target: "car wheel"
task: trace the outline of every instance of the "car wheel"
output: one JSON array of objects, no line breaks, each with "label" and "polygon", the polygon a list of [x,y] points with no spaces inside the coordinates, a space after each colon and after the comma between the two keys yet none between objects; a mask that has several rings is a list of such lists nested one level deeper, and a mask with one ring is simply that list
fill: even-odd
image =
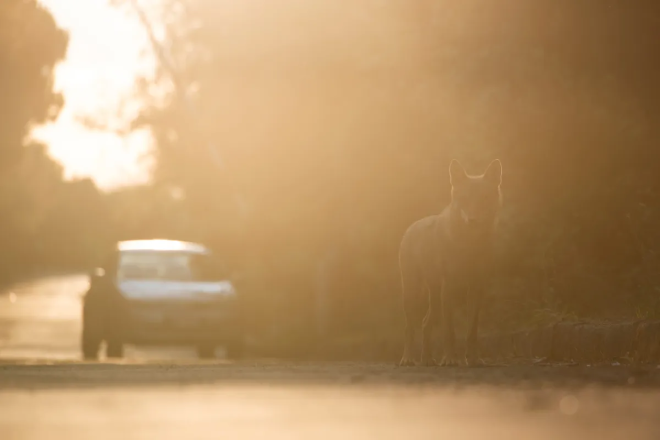
[{"label": "car wheel", "polygon": [[108,358],[122,358],[124,355],[124,347],[123,343],[116,341],[109,341],[107,345],[106,353]]},{"label": "car wheel", "polygon": [[209,344],[202,344],[197,347],[197,354],[200,359],[211,359],[215,358],[215,349],[216,349],[215,345]]},{"label": "car wheel", "polygon": [[101,338],[94,334],[90,334],[90,330],[83,327],[83,330],[81,347],[83,359],[88,360],[97,360],[101,342]]},{"label": "car wheel", "polygon": [[97,360],[99,355],[100,346],[103,339],[103,334],[102,315],[96,311],[94,307],[90,307],[86,302],[83,306],[81,345],[82,356],[86,360]]}]

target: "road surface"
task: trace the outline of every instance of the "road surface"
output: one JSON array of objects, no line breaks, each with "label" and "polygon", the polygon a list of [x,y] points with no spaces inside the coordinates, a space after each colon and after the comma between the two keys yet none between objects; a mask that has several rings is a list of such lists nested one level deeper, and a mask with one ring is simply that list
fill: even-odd
[{"label": "road surface", "polygon": [[233,364],[222,360],[198,362],[191,350],[129,350],[127,359],[119,362],[80,362],[78,349],[80,297],[87,284],[83,277],[58,277],[20,285],[0,293],[0,439],[214,439],[440,439],[660,439],[660,369],[633,370],[626,367],[538,367],[522,365],[476,369],[456,368],[398,368],[392,365],[356,363],[293,363],[271,360],[251,360]]}]

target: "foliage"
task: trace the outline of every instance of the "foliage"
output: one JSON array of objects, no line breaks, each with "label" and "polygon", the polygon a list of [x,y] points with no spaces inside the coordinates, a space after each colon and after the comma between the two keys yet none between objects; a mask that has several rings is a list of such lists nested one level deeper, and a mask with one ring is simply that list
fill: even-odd
[{"label": "foliage", "polygon": [[[91,209],[105,232],[92,248],[117,238],[160,236],[206,241],[220,250],[242,273],[254,331],[263,335],[300,335],[302,345],[323,322],[328,333],[398,335],[401,318],[397,256],[399,240],[407,226],[419,217],[439,212],[449,199],[447,166],[454,156],[476,173],[496,156],[503,160],[505,205],[497,260],[498,270],[485,320],[490,328],[584,317],[641,316],[660,285],[657,253],[660,246],[658,191],[660,89],[657,85],[657,28],[660,6],[650,1],[486,0],[391,0],[386,2],[282,1],[219,2],[212,0],[164,0],[160,16],[167,32],[166,47],[176,67],[181,88],[164,102],[159,98],[134,124],[150,127],[158,142],[156,179],[152,187],[127,189],[96,202],[87,182],[78,185],[91,202],[55,212],[48,209],[49,187],[31,182],[18,192],[0,181],[1,212],[14,212],[30,220],[11,220],[26,238],[55,215],[53,224],[71,224],[72,210]],[[41,42],[37,36],[20,41],[39,62],[29,75],[15,75],[27,85],[8,84],[3,75],[0,86],[14,92],[0,102],[3,114],[23,115],[2,132],[1,164],[18,163],[28,149],[19,146],[27,126],[54,113],[58,101],[49,92],[52,64],[63,55],[64,45],[52,36]],[[0,55],[5,66],[8,44],[17,40],[12,27],[0,23]],[[7,20],[7,4],[41,14],[32,2],[12,1],[0,7],[0,20]],[[58,181],[62,173],[43,162],[38,174]],[[324,295],[326,320],[317,314],[316,301]],[[42,202],[14,209],[32,197]],[[155,85],[143,84],[146,97]],[[13,69],[29,69],[14,60]],[[61,35],[54,28],[43,35]],[[167,71],[160,74],[167,87]]]},{"label": "foliage", "polygon": [[[549,303],[557,316],[633,313],[641,297],[655,294],[658,278],[656,251],[658,247],[657,150],[660,93],[653,73],[657,63],[655,30],[660,8],[652,2],[553,1],[455,2],[436,0],[340,3],[329,1],[244,2],[232,5],[203,0],[170,1],[169,49],[187,88],[181,88],[197,110],[191,120],[183,102],[175,99],[165,106],[155,106],[137,122],[151,126],[159,142],[158,180],[185,188],[187,208],[201,235],[243,249],[253,276],[255,314],[279,323],[279,313],[308,324],[320,266],[327,263],[333,330],[372,329],[383,332],[399,322],[397,243],[408,224],[417,218],[439,211],[448,199],[447,164],[455,156],[476,172],[496,156],[504,161],[506,202],[490,324],[502,327],[501,319],[529,321],[534,316],[550,316]],[[214,167],[204,140],[214,140],[227,168]],[[246,214],[233,206],[231,191],[241,192],[249,207]],[[284,309],[270,307],[273,294]]]},{"label": "foliage", "polygon": [[33,0],[3,0],[0,4],[0,239],[3,249],[0,265],[0,281],[6,281],[24,275],[33,270],[77,268],[90,263],[100,248],[98,230],[105,226],[101,195],[91,181],[64,182],[61,166],[49,157],[45,147],[25,140],[32,126],[46,122],[56,117],[63,103],[63,97],[53,91],[53,72],[55,65],[65,57],[68,39],[67,34],[57,27],[51,15]]}]

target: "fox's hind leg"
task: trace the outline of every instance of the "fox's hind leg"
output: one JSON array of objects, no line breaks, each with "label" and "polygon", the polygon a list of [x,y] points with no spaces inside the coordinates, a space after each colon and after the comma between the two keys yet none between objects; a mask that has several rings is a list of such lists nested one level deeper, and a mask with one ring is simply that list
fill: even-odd
[{"label": "fox's hind leg", "polygon": [[421,365],[426,366],[435,366],[437,363],[433,356],[433,330],[439,319],[442,314],[441,291],[441,282],[430,282],[428,286],[428,310],[423,321],[422,346]]},{"label": "fox's hind leg", "polygon": [[401,273],[402,277],[403,302],[405,317],[405,333],[404,352],[399,364],[401,366],[415,366],[414,353],[415,334],[417,328],[420,327],[423,317],[422,298],[424,298],[422,290],[423,286],[421,275],[413,268],[406,268],[402,267]]},{"label": "fox's hind leg", "polygon": [[442,306],[442,322],[443,344],[444,356],[441,365],[446,366],[457,366],[459,363],[456,353],[455,342],[455,335],[453,319],[454,315],[454,306],[457,296],[461,291],[461,285],[455,277],[447,277],[442,284],[441,298]]},{"label": "fox's hind leg", "polygon": [[484,362],[479,356],[478,332],[479,320],[484,294],[484,289],[483,282],[480,280],[473,284],[470,290],[469,298],[471,303],[471,321],[467,339],[466,350],[466,364],[472,367],[483,366]]}]

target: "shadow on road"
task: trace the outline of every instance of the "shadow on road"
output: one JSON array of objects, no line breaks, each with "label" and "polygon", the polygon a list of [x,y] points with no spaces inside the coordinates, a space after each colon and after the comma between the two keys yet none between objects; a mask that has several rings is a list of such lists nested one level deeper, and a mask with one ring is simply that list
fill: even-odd
[{"label": "shadow on road", "polygon": [[139,364],[119,363],[87,363],[61,362],[38,365],[15,361],[0,363],[0,388],[74,387],[162,385],[178,385],[237,383],[248,384],[355,384],[457,387],[476,386],[495,386],[533,388],[538,389],[554,387],[580,388],[594,386],[638,388],[660,388],[660,368],[635,369],[628,367],[540,367],[527,365],[499,366],[475,369],[461,368],[404,368],[383,364],[319,363],[286,363],[275,361],[267,361],[236,363],[211,362],[143,363]]}]

